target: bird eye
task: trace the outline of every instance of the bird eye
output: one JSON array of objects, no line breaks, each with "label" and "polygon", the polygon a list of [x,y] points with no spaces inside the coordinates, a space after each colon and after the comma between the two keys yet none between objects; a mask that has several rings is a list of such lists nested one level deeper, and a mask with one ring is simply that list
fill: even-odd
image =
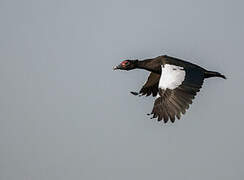
[{"label": "bird eye", "polygon": [[124,66],[129,64],[129,62],[127,61],[123,61],[121,64]]}]

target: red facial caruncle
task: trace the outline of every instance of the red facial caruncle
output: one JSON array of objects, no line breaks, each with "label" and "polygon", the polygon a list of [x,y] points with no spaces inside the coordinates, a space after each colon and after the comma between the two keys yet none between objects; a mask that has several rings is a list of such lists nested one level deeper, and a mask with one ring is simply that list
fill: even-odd
[{"label": "red facial caruncle", "polygon": [[123,66],[123,67],[127,65],[128,63],[127,59],[126,61],[125,59],[122,63],[121,61],[121,66]]}]

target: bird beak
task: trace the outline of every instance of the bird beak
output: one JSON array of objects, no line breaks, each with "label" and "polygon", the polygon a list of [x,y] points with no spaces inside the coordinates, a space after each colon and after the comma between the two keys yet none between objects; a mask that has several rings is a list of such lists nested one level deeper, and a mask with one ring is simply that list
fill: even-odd
[{"label": "bird beak", "polygon": [[113,67],[113,70],[116,70],[121,69],[121,65],[120,65]]}]

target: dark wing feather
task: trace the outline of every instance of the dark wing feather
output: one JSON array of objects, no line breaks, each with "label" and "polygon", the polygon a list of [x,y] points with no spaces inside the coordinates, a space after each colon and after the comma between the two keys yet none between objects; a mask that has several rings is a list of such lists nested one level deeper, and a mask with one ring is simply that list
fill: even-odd
[{"label": "dark wing feather", "polygon": [[148,96],[153,95],[151,96],[156,96],[158,92],[158,87],[160,76],[160,74],[153,73],[151,72],[146,82],[143,86],[139,92],[140,93],[134,92],[130,92],[134,95],[138,95],[142,96],[144,95]]},{"label": "dark wing feather", "polygon": [[202,86],[204,78],[204,74],[202,70],[203,69],[195,68],[191,68],[189,69],[185,69],[186,73],[186,75],[185,79],[180,86],[174,89],[170,89],[162,90],[164,89],[159,89],[159,96],[155,101],[153,109],[151,113],[154,116],[151,118],[158,118],[158,121],[164,120],[165,124],[170,119],[172,123],[173,121],[174,123],[175,119],[176,116],[179,120],[181,118],[181,114],[185,114],[186,110],[188,109],[190,104],[192,104],[192,101]]}]

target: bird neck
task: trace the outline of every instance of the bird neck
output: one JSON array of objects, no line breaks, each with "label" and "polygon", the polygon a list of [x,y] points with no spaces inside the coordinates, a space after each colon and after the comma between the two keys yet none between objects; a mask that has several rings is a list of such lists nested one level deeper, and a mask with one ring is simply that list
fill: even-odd
[{"label": "bird neck", "polygon": [[139,69],[144,69],[151,72],[159,74],[161,74],[161,71],[160,64],[155,62],[154,59],[145,59],[147,60],[137,61],[136,68]]}]

